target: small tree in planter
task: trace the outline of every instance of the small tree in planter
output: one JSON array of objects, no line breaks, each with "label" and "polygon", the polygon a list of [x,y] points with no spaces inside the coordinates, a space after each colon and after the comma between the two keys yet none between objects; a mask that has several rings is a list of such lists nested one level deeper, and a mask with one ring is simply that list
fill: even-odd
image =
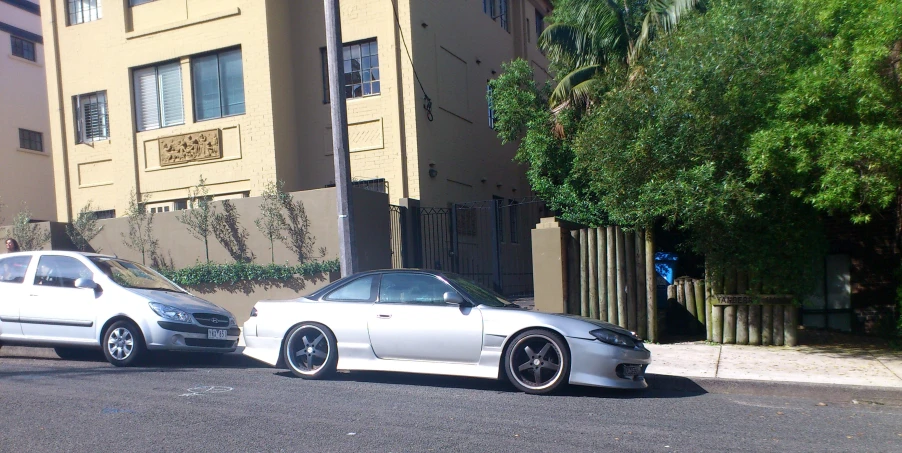
[{"label": "small tree in planter", "polygon": [[66,226],[66,232],[70,239],[78,250],[83,252],[92,251],[99,252],[101,249],[92,249],[90,242],[93,239],[99,234],[103,227],[98,225],[96,215],[94,214],[95,208],[90,200],[85,206],[81,208],[74,222]]},{"label": "small tree in planter", "polygon": [[146,205],[149,198],[145,196],[143,201],[139,201],[136,191],[133,189],[130,194],[129,206],[126,212],[129,228],[128,235],[122,234],[124,245],[133,250],[140,252],[142,257],[142,263],[146,265],[146,259],[149,254],[153,258],[156,254],[156,249],[159,242],[152,235],[152,229],[154,213],[147,210]]},{"label": "small tree in planter", "polygon": [[271,259],[274,264],[274,245],[275,241],[284,241],[285,238],[281,231],[286,227],[286,221],[282,212],[283,200],[290,196],[282,191],[283,182],[270,182],[266,186],[262,194],[260,208],[261,215],[254,222],[258,229],[270,240],[271,246]]},{"label": "small tree in planter", "polygon": [[189,190],[189,209],[183,212],[178,216],[178,220],[185,225],[192,236],[204,243],[205,251],[205,261],[209,263],[209,236],[213,233],[214,221],[216,216],[215,209],[212,205],[212,197],[209,196],[209,190],[205,184],[206,180],[201,175],[198,185]]},{"label": "small tree in planter", "polygon": [[49,230],[44,230],[37,224],[32,223],[32,213],[26,209],[18,213],[14,219],[13,228],[11,235],[18,243],[21,251],[31,251],[41,249],[51,238],[51,234]]}]

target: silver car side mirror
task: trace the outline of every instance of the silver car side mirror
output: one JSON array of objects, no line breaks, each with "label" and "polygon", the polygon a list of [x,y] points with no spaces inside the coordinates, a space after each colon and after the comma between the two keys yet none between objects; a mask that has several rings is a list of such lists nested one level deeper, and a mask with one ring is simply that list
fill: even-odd
[{"label": "silver car side mirror", "polygon": [[443,298],[446,304],[453,305],[460,305],[464,303],[464,301],[460,294],[456,292],[446,292],[443,294]]},{"label": "silver car side mirror", "polygon": [[97,289],[98,286],[96,282],[89,278],[79,278],[75,280],[74,285],[76,288],[91,289]]}]

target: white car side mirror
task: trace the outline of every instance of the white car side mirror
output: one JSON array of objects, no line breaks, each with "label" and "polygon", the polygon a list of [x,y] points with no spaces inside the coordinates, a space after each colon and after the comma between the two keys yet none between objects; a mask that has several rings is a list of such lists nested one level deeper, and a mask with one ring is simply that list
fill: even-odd
[{"label": "white car side mirror", "polygon": [[93,289],[97,289],[98,286],[96,282],[89,278],[79,278],[75,280],[74,285],[76,288]]},{"label": "white car side mirror", "polygon": [[456,292],[446,292],[443,294],[443,298],[446,304],[453,305],[460,305],[464,303],[463,298]]}]

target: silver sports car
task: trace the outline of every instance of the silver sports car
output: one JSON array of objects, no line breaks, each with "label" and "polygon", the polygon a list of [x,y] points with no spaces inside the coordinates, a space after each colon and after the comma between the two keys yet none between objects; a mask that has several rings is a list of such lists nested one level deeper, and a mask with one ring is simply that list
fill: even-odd
[{"label": "silver sports car", "polygon": [[566,383],[593,386],[634,389],[647,387],[643,373],[651,361],[650,353],[636,335],[615,325],[575,316],[542,313],[523,309],[455,274],[421,270],[386,270],[362,273],[341,279],[308,296],[292,300],[257,302],[242,330],[246,346],[244,354],[274,366],[281,361],[297,376],[309,379],[324,378],[337,369],[403,372],[507,379],[521,391],[537,394],[549,393]]}]

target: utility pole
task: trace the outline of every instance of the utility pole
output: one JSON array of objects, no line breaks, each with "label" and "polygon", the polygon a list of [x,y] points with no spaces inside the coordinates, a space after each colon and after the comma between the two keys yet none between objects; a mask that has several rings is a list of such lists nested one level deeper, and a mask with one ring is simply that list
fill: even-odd
[{"label": "utility pole", "polygon": [[343,47],[340,18],[339,0],[324,0],[327,54],[332,127],[335,182],[337,197],[338,226],[341,274],[343,278],[357,272],[356,244],[352,215],[351,182],[350,176],[346,102],[343,79],[344,75],[342,51]]}]

